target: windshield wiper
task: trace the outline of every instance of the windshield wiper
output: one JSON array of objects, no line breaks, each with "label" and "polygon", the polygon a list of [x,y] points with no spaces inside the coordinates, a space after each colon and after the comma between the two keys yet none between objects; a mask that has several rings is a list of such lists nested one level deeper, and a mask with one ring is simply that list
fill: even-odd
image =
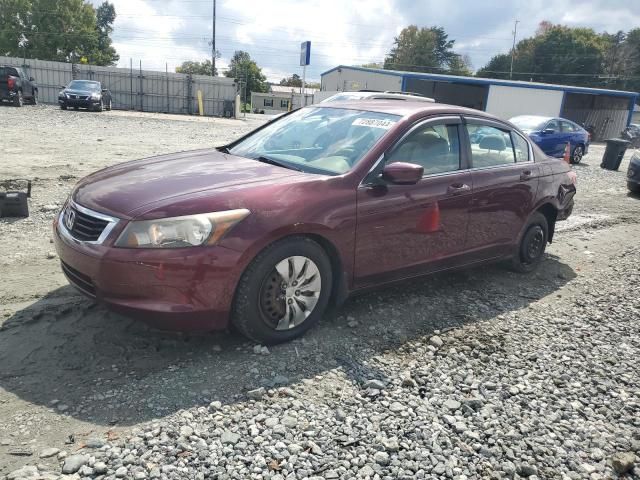
[{"label": "windshield wiper", "polygon": [[263,156],[260,156],[253,159],[261,162],[269,164],[297,171],[302,172],[303,170],[297,167],[291,165],[287,163],[283,162],[267,157]]}]

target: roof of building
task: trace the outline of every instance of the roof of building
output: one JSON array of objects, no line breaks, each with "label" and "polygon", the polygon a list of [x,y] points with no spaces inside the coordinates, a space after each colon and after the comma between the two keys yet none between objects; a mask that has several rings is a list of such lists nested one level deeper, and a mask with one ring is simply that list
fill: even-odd
[{"label": "roof of building", "polygon": [[459,76],[427,73],[378,69],[340,65],[322,73],[321,77],[338,69],[348,69],[403,77],[404,79],[409,78],[419,78],[452,83],[463,83],[481,85],[497,85],[526,88],[563,91],[573,93],[580,93],[603,94],[633,98],[640,96],[638,92],[605,89],[562,85],[512,80],[493,79],[489,78]]},{"label": "roof of building", "polygon": [[[278,85],[271,85],[270,90],[274,93],[296,93],[301,94],[301,87],[297,87]],[[304,94],[311,95],[319,90],[316,88],[310,88],[304,87]]]}]

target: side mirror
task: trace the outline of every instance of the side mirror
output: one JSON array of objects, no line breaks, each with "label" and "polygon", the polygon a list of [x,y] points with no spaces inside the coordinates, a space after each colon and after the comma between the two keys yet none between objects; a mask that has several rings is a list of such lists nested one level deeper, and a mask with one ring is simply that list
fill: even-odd
[{"label": "side mirror", "polygon": [[66,86],[65,85],[61,85],[60,88],[64,90],[65,88],[66,90]]},{"label": "side mirror", "polygon": [[29,77],[29,81],[33,81],[31,82],[35,81],[35,78],[34,77]]},{"label": "side mirror", "polygon": [[105,93],[109,90],[105,88],[104,88],[100,91],[102,91],[102,93]]},{"label": "side mirror", "polygon": [[424,169],[422,166],[415,164],[403,162],[394,162],[385,166],[382,172],[382,178],[391,183],[405,185],[415,184],[423,177]]},{"label": "side mirror", "polygon": [[543,134],[547,135],[555,133],[555,130],[552,128],[547,128],[542,131]]}]

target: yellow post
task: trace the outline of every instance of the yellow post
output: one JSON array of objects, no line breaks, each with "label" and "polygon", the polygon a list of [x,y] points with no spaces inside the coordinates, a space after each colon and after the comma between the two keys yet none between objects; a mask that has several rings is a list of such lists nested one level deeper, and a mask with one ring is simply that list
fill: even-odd
[{"label": "yellow post", "polygon": [[198,90],[197,92],[198,102],[199,112],[200,116],[204,116],[203,101],[202,94],[201,90]]}]

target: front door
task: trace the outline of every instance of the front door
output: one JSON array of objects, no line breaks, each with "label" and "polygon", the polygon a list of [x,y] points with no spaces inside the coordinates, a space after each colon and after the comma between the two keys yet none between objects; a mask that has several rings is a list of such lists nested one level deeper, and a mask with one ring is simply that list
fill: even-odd
[{"label": "front door", "polygon": [[469,119],[465,129],[471,137],[480,128],[486,133],[478,144],[470,144],[470,156],[472,169],[473,195],[469,215],[469,225],[467,243],[470,253],[476,251],[478,258],[490,258],[503,255],[513,246],[532,208],[537,192],[539,174],[538,167],[533,161],[533,154],[526,139],[519,134],[500,124],[488,124],[486,120]]},{"label": "front door", "polygon": [[[387,153],[379,166],[365,180],[358,190],[357,225],[355,261],[355,284],[357,288],[437,270],[453,265],[456,261],[453,257],[464,251],[465,246],[468,214],[472,192],[471,175],[466,166],[466,150],[461,149],[460,132],[461,122],[459,116],[427,121],[415,126]],[[414,185],[398,185],[378,180],[384,166],[396,162],[407,162],[424,166],[424,177]]]},{"label": "front door", "polygon": [[554,119],[549,121],[540,133],[540,139],[539,146],[547,155],[556,157],[561,156],[563,152],[562,139],[559,122]]}]

